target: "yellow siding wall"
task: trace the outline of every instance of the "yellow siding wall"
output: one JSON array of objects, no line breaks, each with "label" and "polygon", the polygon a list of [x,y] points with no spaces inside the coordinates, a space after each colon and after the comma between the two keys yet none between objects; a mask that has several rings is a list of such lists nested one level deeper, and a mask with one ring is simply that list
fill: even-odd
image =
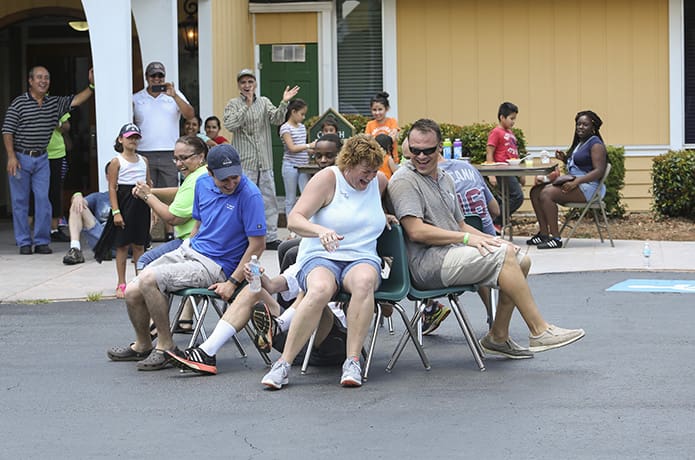
[{"label": "yellow siding wall", "polygon": [[256,44],[282,44],[305,43],[315,43],[318,41],[317,18],[317,13],[267,13],[255,15]]},{"label": "yellow siding wall", "polygon": [[[216,1],[211,3],[212,9],[212,24],[214,40],[213,59],[213,111],[221,118],[228,100],[239,95],[235,75],[243,68],[254,68],[252,40],[251,17],[248,11],[248,0],[238,1]],[[223,128],[223,135],[229,139],[232,135]]]},{"label": "yellow siding wall", "polygon": [[518,0],[514,2],[491,2],[487,0],[398,0],[397,7],[399,118],[402,124],[426,115],[442,122],[466,124],[478,121],[495,121],[498,104],[508,99],[521,107],[517,126],[524,130],[529,145],[566,145],[572,140],[574,114],[578,111],[589,108],[599,113],[605,123],[602,132],[607,143],[618,145],[663,145],[669,142],[668,89],[668,0]]}]

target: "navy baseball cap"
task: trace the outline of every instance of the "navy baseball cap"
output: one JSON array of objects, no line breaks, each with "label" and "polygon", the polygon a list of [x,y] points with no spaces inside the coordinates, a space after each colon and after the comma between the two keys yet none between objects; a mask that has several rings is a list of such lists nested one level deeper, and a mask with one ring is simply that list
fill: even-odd
[{"label": "navy baseball cap", "polygon": [[219,180],[224,180],[231,176],[241,176],[243,173],[239,155],[235,148],[229,144],[221,144],[211,148],[207,155],[207,160],[208,168],[212,171],[215,178]]},{"label": "navy baseball cap", "polygon": [[141,137],[142,137],[141,131],[138,126],[133,123],[128,123],[124,125],[123,125],[119,133],[119,137],[122,137],[127,138],[133,135],[137,135]]}]

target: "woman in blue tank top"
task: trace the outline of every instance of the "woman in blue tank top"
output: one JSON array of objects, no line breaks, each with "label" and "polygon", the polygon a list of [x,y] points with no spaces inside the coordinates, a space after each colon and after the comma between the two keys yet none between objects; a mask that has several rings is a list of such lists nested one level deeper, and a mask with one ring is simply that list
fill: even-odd
[{"label": "woman in blue tank top", "polygon": [[[539,232],[526,242],[530,245],[537,245],[538,249],[553,249],[562,247],[558,226],[558,204],[573,202],[587,202],[593,195],[597,189],[606,169],[607,163],[607,152],[599,130],[603,122],[598,115],[592,111],[582,111],[575,116],[575,132],[573,141],[567,153],[558,151],[555,156],[566,163],[568,174],[575,175],[575,179],[558,186],[551,183],[542,183],[534,185],[530,192],[530,197],[539,225]],[[600,191],[601,197],[605,196],[605,184]]]},{"label": "woman in blue tank top", "polygon": [[[386,227],[387,219],[381,204],[381,197],[386,188],[387,179],[379,169],[383,162],[383,151],[377,142],[369,136],[362,134],[347,139],[337,158],[336,165],[320,170],[310,181],[288,217],[288,228],[301,236],[297,264],[300,268],[297,278],[305,295],[291,324],[282,356],[261,381],[269,388],[278,389],[287,384],[290,364],[316,328],[325,306],[340,289],[350,293],[351,297],[347,313],[347,335],[346,358],[340,383],[344,386],[360,386],[362,382],[359,356],[373,316],[374,293],[381,281],[381,265],[376,250],[376,240]],[[395,217],[389,215],[389,222],[395,222]]]}]

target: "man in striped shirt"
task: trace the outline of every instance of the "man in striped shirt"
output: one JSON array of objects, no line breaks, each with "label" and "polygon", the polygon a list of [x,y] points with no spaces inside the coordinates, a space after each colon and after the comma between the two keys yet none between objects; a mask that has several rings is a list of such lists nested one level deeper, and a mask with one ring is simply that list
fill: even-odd
[{"label": "man in striped shirt", "polygon": [[[94,90],[92,68],[89,72],[89,86],[76,95],[64,96],[49,96],[50,74],[44,66],[36,66],[30,69],[28,79],[28,91],[14,99],[8,108],[2,128],[4,146],[8,154],[7,168],[11,198],[15,239],[21,255],[29,255],[33,253],[46,254],[53,253],[49,246],[52,208],[48,196],[50,177],[50,168],[46,149],[52,133],[60,118],[72,108],[81,104],[91,97]],[[30,231],[28,217],[30,195],[33,190],[35,215],[33,237]]]},{"label": "man in striped shirt", "polygon": [[277,237],[277,229],[278,211],[273,169],[273,157],[270,124],[281,125],[284,121],[288,103],[299,92],[299,86],[286,87],[281,102],[276,108],[269,99],[255,94],[257,86],[255,75],[251,69],[242,69],[237,77],[240,96],[230,100],[224,110],[224,125],[233,135],[231,143],[239,152],[244,174],[256,184],[261,191],[264,203],[267,230],[266,239],[266,249],[276,250],[280,243]]}]

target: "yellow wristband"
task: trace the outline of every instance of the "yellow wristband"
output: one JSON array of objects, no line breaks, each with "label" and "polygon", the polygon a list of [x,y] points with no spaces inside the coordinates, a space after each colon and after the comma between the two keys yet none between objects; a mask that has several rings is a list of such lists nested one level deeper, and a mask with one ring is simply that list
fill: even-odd
[{"label": "yellow wristband", "polygon": [[91,90],[94,90],[95,89],[95,85],[90,83],[88,86]]},{"label": "yellow wristband", "polygon": [[470,233],[466,232],[465,234],[464,232],[463,243],[465,245],[467,245],[469,241],[470,235]]},{"label": "yellow wristband", "polygon": [[112,210],[112,215],[114,216],[121,213],[120,209],[114,209],[116,210]]}]

